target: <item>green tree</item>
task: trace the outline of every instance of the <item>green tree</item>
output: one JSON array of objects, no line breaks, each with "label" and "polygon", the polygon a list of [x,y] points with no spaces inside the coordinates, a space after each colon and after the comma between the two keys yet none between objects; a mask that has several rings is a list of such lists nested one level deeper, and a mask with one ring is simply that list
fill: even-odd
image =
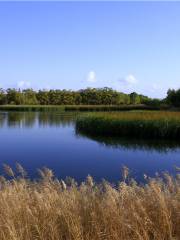
[{"label": "green tree", "polygon": [[6,92],[1,88],[0,91],[0,105],[7,104]]},{"label": "green tree", "polygon": [[8,88],[10,89],[7,89],[7,103],[9,104],[13,104],[17,105],[24,104],[24,99],[22,94],[20,90],[12,89]]},{"label": "green tree", "polygon": [[130,103],[133,104],[140,104],[141,102],[140,101],[140,97],[136,92],[132,92],[130,95]]},{"label": "green tree", "polygon": [[36,92],[32,89],[27,89],[22,91],[24,92],[22,93],[24,97],[24,104],[29,105],[34,105],[38,104],[38,101],[36,96]]},{"label": "green tree", "polygon": [[45,90],[39,90],[36,96],[37,96],[37,98],[38,102],[42,105],[48,105],[50,103],[49,100],[49,91]]}]

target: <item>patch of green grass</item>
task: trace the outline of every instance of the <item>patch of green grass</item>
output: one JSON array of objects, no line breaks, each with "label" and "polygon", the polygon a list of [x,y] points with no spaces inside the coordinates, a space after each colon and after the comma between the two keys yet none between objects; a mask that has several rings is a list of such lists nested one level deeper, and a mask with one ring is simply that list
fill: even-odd
[{"label": "patch of green grass", "polygon": [[180,139],[180,112],[151,111],[143,111],[141,112],[130,112],[108,113],[94,113],[88,114],[84,116],[79,117],[76,122],[76,129],[81,132],[93,135],[108,136],[129,137],[133,137],[147,139]]}]

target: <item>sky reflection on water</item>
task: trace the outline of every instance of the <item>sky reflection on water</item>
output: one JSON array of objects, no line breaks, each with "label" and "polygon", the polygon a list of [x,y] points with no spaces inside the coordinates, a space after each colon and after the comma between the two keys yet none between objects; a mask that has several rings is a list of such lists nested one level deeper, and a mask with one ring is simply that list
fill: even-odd
[{"label": "sky reflection on water", "polygon": [[[37,178],[37,169],[45,166],[52,169],[57,177],[65,179],[67,175],[74,178],[78,181],[82,181],[90,173],[98,182],[103,178],[112,182],[120,181],[121,175],[121,169],[123,164],[131,169],[131,176],[135,178],[139,181],[143,181],[143,173],[154,177],[156,172],[168,171],[172,174],[175,174],[174,166],[180,166],[180,145],[176,142],[156,142],[138,141],[127,139],[119,139],[84,136],[76,132],[74,121],[77,113],[49,113],[27,112],[0,112],[0,166],[4,163],[8,164],[13,167],[16,162],[22,163],[31,178]],[[2,173],[3,169],[1,166],[0,171]]]}]

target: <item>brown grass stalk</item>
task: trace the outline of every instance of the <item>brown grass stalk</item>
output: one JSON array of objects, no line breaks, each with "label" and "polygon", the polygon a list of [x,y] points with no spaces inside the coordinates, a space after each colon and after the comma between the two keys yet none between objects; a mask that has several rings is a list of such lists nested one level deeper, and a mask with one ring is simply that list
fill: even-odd
[{"label": "brown grass stalk", "polygon": [[[148,179],[147,183],[143,185],[137,184],[134,180],[124,181],[114,187],[109,183],[105,181],[99,184],[93,181],[92,177],[88,176],[86,181],[79,185],[73,181],[64,182],[54,178],[52,171],[45,168],[40,171],[41,177],[40,181],[31,181],[23,176],[25,172],[20,165],[16,165],[21,175],[17,177],[11,168],[5,167],[8,172],[11,176],[10,180],[0,177],[0,240],[101,240],[176,240],[180,239],[180,180],[178,176],[175,179],[166,173],[163,178]],[[126,173],[125,180],[127,177],[127,169],[125,169]]]}]

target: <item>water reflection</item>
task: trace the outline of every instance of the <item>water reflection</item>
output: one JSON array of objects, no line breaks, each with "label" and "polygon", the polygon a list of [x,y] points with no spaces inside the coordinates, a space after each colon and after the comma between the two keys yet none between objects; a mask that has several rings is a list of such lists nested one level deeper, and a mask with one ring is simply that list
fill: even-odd
[{"label": "water reflection", "polygon": [[101,145],[109,148],[116,149],[127,150],[125,149],[133,150],[152,151],[156,151],[160,153],[166,153],[172,151],[174,152],[180,148],[180,142],[176,141],[172,141],[154,140],[143,140],[130,138],[126,138],[110,137],[96,136],[85,134],[81,132],[76,129],[76,133],[77,137],[80,137],[86,139],[90,139],[95,141]]},{"label": "water reflection", "polygon": [[[75,120],[79,113],[69,112],[64,113],[52,112],[51,113],[47,112],[0,112],[0,128],[6,127],[11,128],[32,128],[37,126],[40,127],[63,127],[74,126]],[[175,151],[180,148],[180,142],[176,141],[141,140],[127,138],[107,137],[88,135],[78,131],[76,128],[75,132],[77,139],[78,137],[90,139],[95,141],[101,145],[110,148],[119,149],[140,150],[153,151],[164,152]]]},{"label": "water reflection", "polygon": [[131,171],[136,180],[143,181],[143,173],[153,177],[156,172],[168,171],[172,174],[177,174],[174,170],[174,166],[179,166],[180,158],[180,147],[178,142],[162,142],[138,141],[130,139],[104,138],[88,136],[83,136],[79,133],[75,131],[75,120],[78,114],[84,113],[36,112],[0,112],[0,174],[2,174],[2,164],[5,163],[13,167],[17,161],[27,170],[29,177],[34,178],[38,177],[36,169],[41,168],[45,166],[53,170],[56,176],[64,179],[68,176],[75,178],[79,182],[83,181],[88,174],[92,175],[97,182],[104,178],[112,182],[117,182],[120,178],[120,174],[122,165],[126,165]]},{"label": "water reflection", "polygon": [[23,128],[21,127],[31,128],[37,125],[41,127],[52,126],[67,126],[73,124],[76,117],[76,113],[70,114],[72,113],[54,113],[52,112],[51,114],[47,112],[0,112],[0,127],[2,128],[5,126],[18,128],[16,127]]}]

